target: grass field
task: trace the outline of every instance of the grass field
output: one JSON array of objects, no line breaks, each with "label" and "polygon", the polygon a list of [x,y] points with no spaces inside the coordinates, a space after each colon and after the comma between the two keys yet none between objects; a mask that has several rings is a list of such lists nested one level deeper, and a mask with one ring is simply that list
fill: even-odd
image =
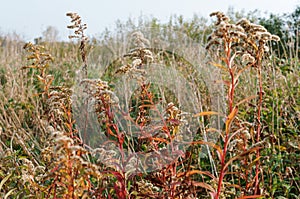
[{"label": "grass field", "polygon": [[216,198],[300,198],[300,103],[299,24],[289,31],[293,36],[280,35],[268,29],[271,21],[249,18],[252,22],[237,15],[228,17],[221,12],[211,14],[216,23],[207,25],[205,19],[196,17],[190,22],[178,17],[168,24],[160,24],[156,19],[140,21],[138,28],[131,23],[117,24],[115,31],[105,33],[99,38],[88,38],[85,34],[86,26],[78,14],[68,13],[72,23],[68,28],[75,31],[69,42],[52,41],[42,38],[34,44],[22,41],[18,35],[0,35],[0,198]]}]

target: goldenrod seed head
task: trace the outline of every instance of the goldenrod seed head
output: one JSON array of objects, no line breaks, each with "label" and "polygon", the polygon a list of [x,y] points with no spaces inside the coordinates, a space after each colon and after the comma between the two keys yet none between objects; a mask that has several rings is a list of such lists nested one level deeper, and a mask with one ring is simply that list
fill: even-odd
[{"label": "goldenrod seed head", "polygon": [[271,40],[276,41],[280,41],[280,38],[276,35],[272,35],[271,38]]},{"label": "goldenrod seed head", "polygon": [[246,139],[249,139],[247,140],[251,139],[251,136],[248,130],[246,130],[242,131],[242,132]]},{"label": "goldenrod seed head", "polygon": [[257,25],[252,23],[251,26],[251,28],[255,31],[263,32],[267,32],[267,29],[260,25]]},{"label": "goldenrod seed head", "polygon": [[221,12],[213,12],[208,16],[213,17],[211,16],[216,16]]},{"label": "goldenrod seed head", "polygon": [[247,63],[247,65],[250,61],[250,63],[254,63],[255,59],[253,56],[248,53],[246,53],[242,55],[242,61],[243,63]]},{"label": "goldenrod seed head", "polygon": [[265,52],[269,52],[269,47],[265,45],[264,48],[264,50]]},{"label": "goldenrod seed head", "polygon": [[270,37],[271,39],[271,34],[268,32],[263,32],[262,34],[261,32],[261,37],[269,39]]},{"label": "goldenrod seed head", "polygon": [[140,59],[135,59],[132,63],[132,67],[136,68],[138,66],[142,64],[142,60]]}]

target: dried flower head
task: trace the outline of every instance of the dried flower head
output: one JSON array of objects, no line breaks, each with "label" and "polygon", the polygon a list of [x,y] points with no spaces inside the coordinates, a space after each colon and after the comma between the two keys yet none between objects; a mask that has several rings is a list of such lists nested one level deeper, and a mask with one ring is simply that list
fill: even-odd
[{"label": "dried flower head", "polygon": [[246,53],[242,55],[242,63],[249,64],[250,63],[251,64],[255,62],[255,58],[251,55],[248,53]]},{"label": "dried flower head", "polygon": [[223,13],[221,12],[214,12],[210,14],[210,17],[215,16],[216,16],[218,20],[217,21],[215,24],[217,26],[221,24],[223,22],[228,23],[230,20],[230,18]]},{"label": "dried flower head", "polygon": [[84,74],[84,78],[88,77],[87,76],[87,51],[86,47],[88,42],[88,38],[84,33],[84,32],[87,28],[87,24],[83,24],[81,20],[81,17],[76,13],[67,13],[66,15],[70,17],[71,18],[71,22],[72,24],[67,26],[67,28],[72,29],[74,29],[74,35],[70,35],[69,38],[71,39],[76,38],[80,40],[80,47],[79,47],[82,60],[84,63],[83,67],[82,68]]},{"label": "dried flower head", "polygon": [[[216,16],[217,18],[216,27],[212,34],[208,37],[208,41],[206,49],[209,49],[215,47],[222,48],[222,44],[226,44],[223,50],[228,51],[229,46],[235,53],[236,51],[236,56],[242,56],[241,59],[242,62],[250,63],[254,63],[257,56],[255,55],[258,53],[263,54],[264,52],[268,52],[267,42],[272,40],[275,41],[279,41],[279,37],[268,32],[263,26],[252,23],[248,20],[244,18],[240,20],[235,24],[229,23],[229,18],[220,12],[214,12],[209,16]],[[213,51],[216,52],[216,50]]]},{"label": "dried flower head", "polygon": [[136,48],[145,48],[150,46],[150,44],[149,40],[145,38],[143,34],[139,31],[135,32],[131,35],[132,44],[134,45],[131,47]]},{"label": "dried flower head", "polygon": [[128,57],[127,62],[116,71],[116,73],[127,74],[129,78],[133,78],[138,80],[138,82],[144,82],[145,78],[146,70],[144,70],[143,66],[154,61],[154,57],[152,52],[149,48],[150,44],[149,40],[146,39],[142,33],[138,31],[139,32],[135,32],[131,35],[132,47],[132,48],[129,53],[125,54],[124,57]]}]

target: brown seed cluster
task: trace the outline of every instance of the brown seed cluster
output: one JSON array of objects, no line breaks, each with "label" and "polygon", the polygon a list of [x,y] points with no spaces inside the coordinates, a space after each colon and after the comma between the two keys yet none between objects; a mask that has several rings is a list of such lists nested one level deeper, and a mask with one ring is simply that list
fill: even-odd
[{"label": "brown seed cluster", "polygon": [[111,91],[109,86],[107,82],[99,79],[85,79],[83,80],[82,80],[81,84],[85,85],[85,90],[83,91],[87,94],[89,103],[91,105],[90,108],[92,111],[97,113],[99,122],[105,122],[106,116],[105,117],[106,109],[109,106],[118,104],[119,100],[115,93]]},{"label": "brown seed cluster", "polygon": [[[70,17],[71,18],[71,22],[72,24],[67,26],[67,28],[72,29],[74,29],[74,35],[70,35],[69,37],[70,39],[75,38],[80,38],[81,35],[84,35],[84,30],[88,29],[87,28],[87,24],[82,24],[82,21],[80,16],[76,13],[67,13],[66,15]],[[84,38],[88,39],[87,37]]]},{"label": "brown seed cluster", "polygon": [[241,19],[235,24],[230,23],[230,19],[226,15],[221,12],[214,12],[209,16],[216,16],[217,20],[215,24],[216,28],[208,38],[208,43],[205,49],[211,49],[216,47],[220,50],[220,46],[225,45],[225,50],[227,53],[229,49],[233,50],[234,52],[242,57],[243,61],[247,60],[251,62],[255,62],[254,58],[258,51],[263,53],[268,51],[267,42],[272,41],[280,41],[279,37],[268,32],[263,26],[252,23],[246,19]]},{"label": "brown seed cluster", "polygon": [[131,62],[132,63],[127,63],[120,67],[116,72],[117,73],[129,74],[131,78],[135,78],[143,83],[144,79],[144,74],[147,72],[143,69],[143,65],[153,62],[154,58],[153,54],[149,48],[150,44],[149,40],[146,39],[142,33],[138,31],[139,32],[134,32],[131,36],[132,50],[123,57],[128,57]]},{"label": "brown seed cluster", "polygon": [[67,13],[66,15],[70,17],[71,19],[71,25],[67,26],[67,28],[72,29],[74,29],[74,35],[69,35],[70,40],[71,39],[75,38],[79,40],[80,42],[80,47],[79,47],[82,60],[84,64],[82,68],[83,74],[84,74],[84,78],[87,78],[87,48],[88,38],[84,33],[84,32],[87,28],[87,24],[83,24],[80,16],[76,13]]}]

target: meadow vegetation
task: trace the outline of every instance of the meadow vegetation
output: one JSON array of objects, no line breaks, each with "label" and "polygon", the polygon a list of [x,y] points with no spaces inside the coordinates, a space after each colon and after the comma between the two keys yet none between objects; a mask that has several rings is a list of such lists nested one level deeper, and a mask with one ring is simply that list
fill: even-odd
[{"label": "meadow vegetation", "polygon": [[195,15],[193,19],[187,20],[180,16],[171,16],[169,23],[161,23],[156,19],[140,19],[136,25],[130,18],[127,22],[117,22],[115,30],[107,30],[98,38],[89,38],[84,34],[87,26],[77,13],[67,13],[72,23],[67,27],[75,32],[68,42],[56,40],[56,29],[49,28],[33,43],[26,43],[17,35],[0,35],[0,198],[178,198],[300,198],[300,91],[299,34],[300,6],[293,13],[260,17],[259,12],[246,13],[229,10],[227,15],[217,12],[211,14],[212,21]]}]

